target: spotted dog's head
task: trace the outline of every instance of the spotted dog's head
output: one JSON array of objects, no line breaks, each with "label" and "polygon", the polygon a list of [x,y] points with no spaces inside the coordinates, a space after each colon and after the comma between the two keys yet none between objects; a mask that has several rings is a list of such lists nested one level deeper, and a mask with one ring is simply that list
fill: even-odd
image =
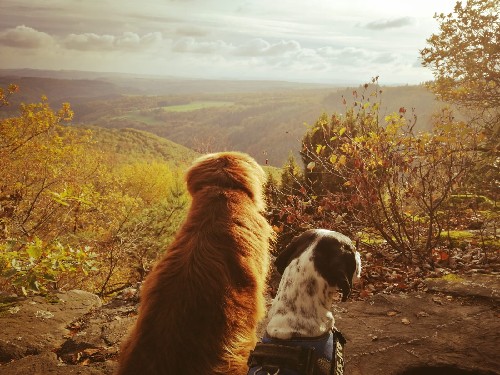
[{"label": "spotted dog's head", "polygon": [[287,247],[280,254],[276,259],[275,264],[279,273],[282,274],[291,261],[298,257],[313,244],[312,255],[312,260],[315,269],[328,283],[330,287],[338,287],[342,292],[342,301],[346,301],[351,292],[353,280],[360,277],[361,269],[361,264],[360,255],[356,250],[351,240],[346,236],[334,231],[322,229],[311,229],[295,237]]}]

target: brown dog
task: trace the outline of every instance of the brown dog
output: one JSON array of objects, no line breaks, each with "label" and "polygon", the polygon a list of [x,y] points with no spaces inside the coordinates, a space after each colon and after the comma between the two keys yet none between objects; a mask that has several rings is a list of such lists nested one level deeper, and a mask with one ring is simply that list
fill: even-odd
[{"label": "brown dog", "polygon": [[269,245],[273,232],[263,215],[265,204],[263,193],[265,172],[249,155],[233,152],[205,155],[197,160],[189,170],[186,177],[188,190],[192,197],[192,203],[186,220],[166,253],[146,279],[141,296],[141,303],[137,322],[130,335],[123,345],[117,375],[170,375],[247,374],[247,357],[256,344],[256,327],[265,312],[264,290],[269,263]]}]

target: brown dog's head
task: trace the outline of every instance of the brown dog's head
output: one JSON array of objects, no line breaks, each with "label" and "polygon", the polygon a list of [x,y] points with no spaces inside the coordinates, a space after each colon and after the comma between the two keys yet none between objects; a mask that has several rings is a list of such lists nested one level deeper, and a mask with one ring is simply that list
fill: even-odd
[{"label": "brown dog's head", "polygon": [[189,193],[193,196],[198,192],[207,187],[218,187],[224,189],[244,190],[254,202],[259,210],[264,210],[265,206],[265,202],[263,194],[263,186],[266,180],[266,174],[260,166],[253,158],[246,154],[238,152],[222,152],[218,153],[208,154],[197,159],[187,173],[186,180]]}]

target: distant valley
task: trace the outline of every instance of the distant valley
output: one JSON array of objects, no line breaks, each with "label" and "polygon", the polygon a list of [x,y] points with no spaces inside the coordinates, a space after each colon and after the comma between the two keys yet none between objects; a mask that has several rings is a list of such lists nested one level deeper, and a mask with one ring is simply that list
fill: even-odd
[{"label": "distant valley", "polygon": [[307,124],[313,124],[322,113],[343,113],[346,107],[355,101],[380,100],[381,116],[397,111],[403,107],[417,116],[417,129],[429,129],[432,113],[441,106],[423,86],[380,87],[382,94],[377,98],[367,97],[374,88],[370,87],[366,90],[361,86],[348,88],[324,85],[274,81],[227,81],[199,80],[66,71],[0,70],[0,88],[14,82],[20,86],[20,92],[13,97],[12,105],[6,110],[12,114],[20,102],[37,102],[43,94],[55,108],[63,102],[70,102],[75,112],[74,122],[80,126],[94,126],[112,129],[132,128],[152,133],[199,152],[211,152],[225,150],[236,150],[249,153],[261,163],[281,167],[292,152],[297,158],[301,139],[307,128]]}]

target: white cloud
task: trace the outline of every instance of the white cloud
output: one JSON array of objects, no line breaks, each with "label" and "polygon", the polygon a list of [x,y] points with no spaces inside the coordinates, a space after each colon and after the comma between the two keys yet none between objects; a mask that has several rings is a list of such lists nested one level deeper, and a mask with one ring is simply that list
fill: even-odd
[{"label": "white cloud", "polygon": [[66,48],[85,51],[97,50],[95,51],[106,50],[145,50],[162,42],[162,36],[160,32],[149,33],[142,36],[132,32],[124,32],[121,36],[105,35],[99,35],[94,33],[74,34],[70,34],[63,40],[63,44]]},{"label": "white cloud", "polygon": [[247,42],[239,46],[235,49],[234,54],[238,56],[255,56],[263,54],[264,51],[269,49],[270,43],[262,39],[258,38],[259,39],[254,39]]},{"label": "white cloud", "polygon": [[[180,39],[173,44],[172,49],[179,56],[191,56],[201,64],[207,61],[222,63],[235,69],[258,68],[260,72],[267,69],[274,75],[289,72],[315,72],[336,71],[340,69],[352,71],[366,71],[375,68],[392,67],[404,64],[401,57],[394,53],[355,47],[341,47],[323,46],[315,48],[303,47],[297,40],[283,40],[276,42],[271,42],[262,38],[256,38],[236,45],[220,40],[209,41],[196,39],[191,37],[186,37]],[[194,55],[203,55],[203,59],[195,58]]]},{"label": "white cloud", "polygon": [[115,39],[115,44],[118,48],[135,49],[146,49],[160,44],[163,40],[162,36],[160,32],[154,32],[143,35],[142,37],[135,33],[129,32],[125,32],[122,36]]},{"label": "white cloud", "polygon": [[400,56],[394,53],[388,52],[382,52],[377,55],[372,61],[373,63],[384,64],[392,64],[400,61]]},{"label": "white cloud", "polygon": [[184,37],[174,43],[172,47],[172,51],[176,52],[185,53],[208,54],[217,54],[224,53],[229,50],[233,49],[233,47],[225,42],[221,40],[211,41],[198,41],[191,37]]},{"label": "white cloud", "polygon": [[292,41],[282,41],[274,44],[270,46],[268,50],[266,51],[266,55],[281,55],[281,56],[285,55],[294,54],[298,52],[302,49],[301,45],[296,41],[294,40],[290,40]]},{"label": "white cloud", "polygon": [[84,34],[70,34],[63,40],[63,44],[66,48],[80,50],[108,50],[112,48],[114,41],[114,37],[111,35],[98,35],[94,33],[86,33]]},{"label": "white cloud", "polygon": [[374,21],[366,24],[366,28],[373,30],[380,30],[398,28],[409,26],[415,24],[415,20],[411,17],[399,17],[401,18],[390,19],[386,19]]},{"label": "white cloud", "polygon": [[0,44],[2,45],[19,48],[30,49],[34,49],[49,46],[55,43],[54,42],[53,38],[49,35],[43,32],[38,31],[30,27],[24,25],[11,28],[4,31],[0,32]]},{"label": "white cloud", "polygon": [[286,41],[281,41],[277,43],[272,44],[265,40],[260,38],[258,39],[254,39],[237,47],[234,51],[234,55],[241,56],[284,56],[298,53],[302,49],[300,43],[294,40]]},{"label": "white cloud", "polygon": [[364,49],[353,47],[345,47],[340,49],[336,49],[331,47],[324,47],[318,49],[318,54],[326,59],[334,61],[343,65],[352,65],[365,64],[369,61],[374,58],[375,54]]}]

